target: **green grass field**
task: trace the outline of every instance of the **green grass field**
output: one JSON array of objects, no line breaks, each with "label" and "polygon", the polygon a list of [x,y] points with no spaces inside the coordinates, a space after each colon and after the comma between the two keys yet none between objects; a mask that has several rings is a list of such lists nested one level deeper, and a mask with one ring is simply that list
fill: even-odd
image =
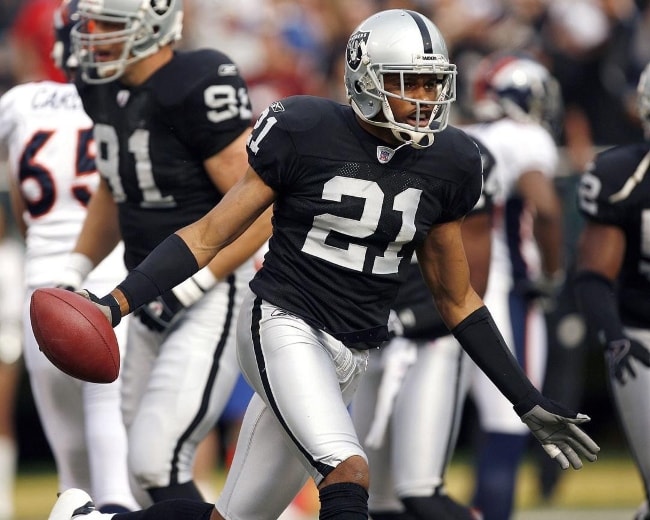
[{"label": "green grass field", "polygon": [[[564,473],[552,502],[546,503],[541,500],[534,465],[528,461],[521,470],[516,502],[517,512],[514,520],[631,520],[633,512],[643,498],[642,484],[633,465],[627,456],[605,450],[597,463],[587,465],[579,471],[568,470]],[[46,520],[50,509],[56,498],[56,479],[50,468],[42,469],[28,468],[19,472],[16,489],[16,520]],[[463,501],[468,500],[472,484],[471,466],[460,460],[453,463],[448,474],[448,486],[450,494]],[[222,474],[214,473],[213,485],[217,491],[222,481]],[[317,517],[317,501],[315,493],[311,502],[315,519]]]}]

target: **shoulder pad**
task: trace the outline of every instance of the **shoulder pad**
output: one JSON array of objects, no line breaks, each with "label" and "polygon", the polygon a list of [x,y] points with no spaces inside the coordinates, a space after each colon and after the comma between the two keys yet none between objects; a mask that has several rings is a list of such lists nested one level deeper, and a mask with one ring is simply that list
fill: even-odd
[{"label": "shoulder pad", "polygon": [[150,80],[148,86],[155,92],[156,96],[161,104],[167,106],[176,104],[183,100],[188,94],[203,84],[227,83],[240,82],[244,85],[237,66],[229,57],[218,51],[211,49],[203,49],[187,52],[175,52],[174,57],[170,62],[155,73]]},{"label": "shoulder pad", "polygon": [[327,106],[331,101],[321,98],[313,96],[300,95],[290,97],[271,103],[267,109],[269,114],[277,119],[279,128],[292,132],[301,132],[309,130],[318,125],[328,113],[332,113],[332,108]]}]

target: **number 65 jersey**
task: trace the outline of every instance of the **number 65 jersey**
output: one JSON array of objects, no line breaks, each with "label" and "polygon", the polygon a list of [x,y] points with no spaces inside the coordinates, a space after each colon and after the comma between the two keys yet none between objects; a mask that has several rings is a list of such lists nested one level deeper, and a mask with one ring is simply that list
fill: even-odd
[{"label": "number 65 jersey", "polygon": [[422,149],[405,146],[395,151],[360,127],[350,106],[311,96],[295,96],[274,103],[259,117],[248,143],[249,164],[277,194],[274,210],[274,228],[263,266],[251,283],[252,290],[259,296],[279,307],[296,314],[312,325],[357,348],[386,340],[388,314],[413,253],[433,225],[460,219],[472,209],[481,194],[482,179],[481,158],[476,144],[460,129],[449,127],[436,135],[432,146]]},{"label": "number 65 jersey", "polygon": [[241,135],[251,125],[251,111],[246,86],[236,67],[227,56],[217,51],[206,49],[188,52],[175,52],[173,58],[138,87],[127,87],[118,80],[98,85],[87,85],[78,79],[77,86],[86,111],[95,124],[94,135],[97,146],[97,168],[108,183],[118,207],[121,233],[126,246],[125,263],[131,270],[162,240],[180,228],[197,220],[210,210],[223,197],[204,168],[204,161],[221,151]]},{"label": "number 65 jersey", "polygon": [[650,143],[636,143],[614,147],[599,153],[590,168],[581,176],[578,194],[578,205],[582,216],[591,221],[605,225],[619,227],[624,234],[626,242],[625,252],[618,282],[618,299],[620,316],[625,325],[635,327],[647,328],[650,321],[650,174]]},{"label": "number 65 jersey", "polygon": [[9,175],[24,208],[23,220],[27,227],[25,281],[31,287],[51,284],[55,261],[64,257],[73,247],[86,215],[86,206],[99,181],[94,161],[95,150],[92,138],[92,122],[85,113],[74,85],[43,81],[17,85],[5,93],[0,100],[0,143],[7,148]]}]

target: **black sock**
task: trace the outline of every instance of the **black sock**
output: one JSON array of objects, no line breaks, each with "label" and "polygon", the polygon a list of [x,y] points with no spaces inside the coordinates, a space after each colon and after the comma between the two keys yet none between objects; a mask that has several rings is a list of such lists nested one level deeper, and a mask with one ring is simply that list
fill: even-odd
[{"label": "black sock", "polygon": [[152,488],[146,489],[154,504],[165,500],[179,498],[203,502],[204,499],[193,481],[185,482],[187,483],[171,485],[167,487]]},{"label": "black sock", "polygon": [[320,507],[319,520],[337,519],[338,520],[367,520],[368,516],[368,492],[359,484],[343,482],[330,485],[323,488],[319,491]]},{"label": "black sock", "polygon": [[175,499],[157,503],[144,510],[140,511],[115,515],[112,520],[209,520],[215,505],[199,501],[183,499]]},{"label": "black sock", "polygon": [[474,518],[469,507],[462,505],[445,495],[435,494],[427,497],[402,497],[401,500],[409,513],[419,520],[438,520],[442,519],[449,520],[473,520]]},{"label": "black sock", "polygon": [[97,509],[102,513],[114,514],[117,513],[123,513],[130,512],[130,509],[127,508],[118,504],[107,504]]}]

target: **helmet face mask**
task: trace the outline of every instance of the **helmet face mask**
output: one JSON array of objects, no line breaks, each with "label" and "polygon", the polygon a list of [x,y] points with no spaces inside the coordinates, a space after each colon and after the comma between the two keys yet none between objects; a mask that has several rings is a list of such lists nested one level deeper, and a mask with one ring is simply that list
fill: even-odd
[{"label": "helmet face mask", "polygon": [[[425,17],[412,11],[396,9],[378,13],[361,23],[350,37],[346,50],[345,85],[350,103],[356,114],[363,120],[373,125],[388,128],[398,140],[419,148],[431,146],[435,133],[443,130],[448,124],[450,106],[456,97],[456,66],[449,63],[445,42],[435,25]],[[423,76],[424,83],[434,81],[437,85],[437,96],[425,98],[409,97],[409,82],[418,76]],[[414,107],[416,118],[414,124],[397,120],[390,105],[390,99],[411,103]],[[385,81],[390,76],[391,82]]]},{"label": "helmet face mask", "polygon": [[[156,52],[166,45],[180,39],[182,30],[183,9],[181,0],[79,0],[78,8],[80,20],[72,29],[71,36],[75,53],[79,60],[83,80],[89,83],[103,83],[115,80],[121,76],[129,65]],[[110,59],[99,59],[98,49],[112,47]],[[103,28],[97,31],[98,24]]]},{"label": "helmet face mask", "polygon": [[650,140],[650,62],[643,70],[638,83],[637,90],[637,109],[644,133],[645,139]]},{"label": "helmet face mask", "polygon": [[533,122],[543,125],[554,135],[558,135],[563,109],[561,91],[557,81],[543,65],[527,55],[506,54],[489,56],[479,65],[473,87],[474,112],[477,119],[481,121],[490,121],[505,117],[524,122]]}]

